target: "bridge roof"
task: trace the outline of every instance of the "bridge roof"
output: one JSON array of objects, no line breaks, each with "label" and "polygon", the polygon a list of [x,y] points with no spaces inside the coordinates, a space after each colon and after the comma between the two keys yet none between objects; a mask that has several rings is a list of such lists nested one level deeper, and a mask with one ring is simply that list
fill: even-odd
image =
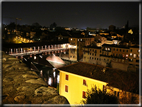
[{"label": "bridge roof", "polygon": [[30,47],[37,46],[50,45],[59,44],[70,43],[67,41],[51,41],[49,42],[41,42],[29,43],[15,44],[8,43],[2,44],[2,47],[5,48],[19,48]]}]

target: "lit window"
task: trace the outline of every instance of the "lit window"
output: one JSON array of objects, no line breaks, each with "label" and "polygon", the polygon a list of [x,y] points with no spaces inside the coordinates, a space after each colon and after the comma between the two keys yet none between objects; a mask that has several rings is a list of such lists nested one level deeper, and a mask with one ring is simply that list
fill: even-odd
[{"label": "lit window", "polygon": [[140,50],[137,51],[140,52]]},{"label": "lit window", "polygon": [[78,40],[79,42],[79,39]]},{"label": "lit window", "polygon": [[68,87],[69,86],[65,85],[65,92],[68,92]]},{"label": "lit window", "polygon": [[81,97],[86,98],[86,93],[87,92],[83,91],[83,96]]},{"label": "lit window", "polygon": [[81,41],[83,40],[81,39],[80,39]]},{"label": "lit window", "polygon": [[128,57],[128,54],[126,54],[126,57]]},{"label": "lit window", "polygon": [[86,80],[83,80],[83,85],[86,85]]},{"label": "lit window", "polygon": [[132,53],[130,53],[130,56],[132,56]]},{"label": "lit window", "polygon": [[36,59],[36,56],[34,56],[34,59]]},{"label": "lit window", "polygon": [[104,49],[107,50],[107,48]]},{"label": "lit window", "polygon": [[136,58],[136,54],[134,54],[133,57]]},{"label": "lit window", "polygon": [[110,50],[110,48],[107,49]]},{"label": "lit window", "polygon": [[67,76],[69,75],[66,75],[66,79],[67,81],[69,77]]},{"label": "lit window", "polygon": [[71,40],[72,42],[72,37]]}]

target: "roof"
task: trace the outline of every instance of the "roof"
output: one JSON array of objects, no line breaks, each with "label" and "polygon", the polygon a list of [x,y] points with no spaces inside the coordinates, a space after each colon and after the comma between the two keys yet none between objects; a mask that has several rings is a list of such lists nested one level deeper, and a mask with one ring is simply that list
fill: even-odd
[{"label": "roof", "polygon": [[[109,83],[108,84],[108,85],[124,90],[128,91],[132,91],[132,88],[134,91],[134,87],[136,89],[139,87],[137,86],[139,82],[138,75],[134,73],[127,72],[115,69],[109,68],[110,67],[105,67],[100,65],[96,65],[82,62],[78,62],[67,66],[65,66],[59,69],[60,70],[64,71],[78,75],[79,75],[90,78],[98,80],[105,82]],[[135,86],[133,86],[128,88],[127,84],[132,84],[133,82]],[[104,68],[106,69],[104,74],[103,70]]]},{"label": "roof", "polygon": [[109,47],[113,47],[120,48],[124,48],[129,49],[130,47],[128,45],[128,47],[121,45],[117,45],[113,44],[111,45],[107,44],[103,44],[102,47],[106,47],[104,46]]},{"label": "roof", "polygon": [[15,44],[7,43],[3,43],[2,46],[4,48],[16,48],[29,47],[39,46],[48,45],[60,44],[69,43],[68,41],[50,41],[52,42],[49,41],[47,42],[42,42],[28,43]]},{"label": "roof", "polygon": [[90,48],[101,49],[101,47],[93,46],[89,46],[91,45],[87,46],[84,46],[84,48]]}]

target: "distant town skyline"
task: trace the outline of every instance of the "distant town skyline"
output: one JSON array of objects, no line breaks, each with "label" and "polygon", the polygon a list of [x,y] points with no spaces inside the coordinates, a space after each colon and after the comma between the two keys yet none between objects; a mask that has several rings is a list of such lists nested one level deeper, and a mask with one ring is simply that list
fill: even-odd
[{"label": "distant town skyline", "polygon": [[2,23],[4,24],[8,24],[11,22],[15,22],[15,18],[20,18],[23,20],[17,20],[17,24],[26,25],[24,24],[31,25],[36,22],[40,24],[41,26],[45,26],[49,27],[54,21],[58,26],[67,27],[74,27],[82,29],[84,29],[88,27],[95,28],[107,28],[108,30],[109,25],[113,25],[117,27],[122,28],[129,20],[129,26],[131,27],[140,25],[139,24],[139,2],[2,2]]}]

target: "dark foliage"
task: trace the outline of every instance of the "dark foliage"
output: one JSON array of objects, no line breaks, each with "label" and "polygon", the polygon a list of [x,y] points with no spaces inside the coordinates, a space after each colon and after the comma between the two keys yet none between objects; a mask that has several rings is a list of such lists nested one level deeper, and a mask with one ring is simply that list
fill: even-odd
[{"label": "dark foliage", "polygon": [[86,104],[118,104],[119,102],[117,97],[108,93],[104,92],[106,91],[101,91],[99,88],[98,90],[96,86],[94,87],[89,91],[88,89],[87,94],[87,96],[85,100],[83,100],[83,103]]}]

